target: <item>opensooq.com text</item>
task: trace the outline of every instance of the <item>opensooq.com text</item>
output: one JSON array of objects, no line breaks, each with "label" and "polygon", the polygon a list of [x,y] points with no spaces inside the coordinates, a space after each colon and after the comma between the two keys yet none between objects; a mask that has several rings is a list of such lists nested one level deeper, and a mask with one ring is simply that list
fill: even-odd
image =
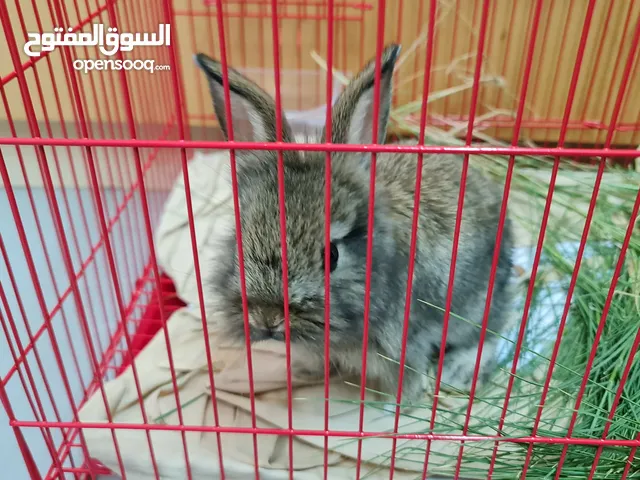
[{"label": "opensooq.com text", "polygon": [[74,69],[86,73],[95,70],[101,71],[108,70],[113,70],[117,71],[122,70],[129,71],[131,70],[140,71],[144,70],[152,73],[156,71],[171,69],[169,65],[156,65],[154,60],[119,60],[110,59],[104,60],[78,59],[73,62]]}]

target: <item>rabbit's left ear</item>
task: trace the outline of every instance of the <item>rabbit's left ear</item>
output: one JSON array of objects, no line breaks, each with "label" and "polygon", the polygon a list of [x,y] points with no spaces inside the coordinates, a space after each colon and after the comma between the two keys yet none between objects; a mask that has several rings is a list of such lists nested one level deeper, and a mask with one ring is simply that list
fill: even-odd
[{"label": "rabbit's left ear", "polygon": [[[398,44],[390,44],[383,50],[380,63],[380,88],[378,100],[375,96],[375,59],[371,60],[356,77],[351,80],[337,100],[332,112],[332,143],[355,144],[373,144],[373,128],[374,122],[378,121],[377,143],[385,143],[386,133],[391,103],[393,70],[401,48]],[[374,102],[379,102],[378,117],[374,118]],[[322,136],[323,142],[325,137],[324,132]]]},{"label": "rabbit's left ear", "polygon": [[[231,109],[231,113],[234,141],[263,142],[276,142],[276,106],[272,98],[263,90],[250,80],[231,68],[227,68]],[[223,76],[221,63],[199,52],[195,57],[196,64],[203,70],[207,77],[216,115],[226,139],[229,139],[229,122],[226,114]],[[291,129],[282,113],[282,142],[292,142]]]}]

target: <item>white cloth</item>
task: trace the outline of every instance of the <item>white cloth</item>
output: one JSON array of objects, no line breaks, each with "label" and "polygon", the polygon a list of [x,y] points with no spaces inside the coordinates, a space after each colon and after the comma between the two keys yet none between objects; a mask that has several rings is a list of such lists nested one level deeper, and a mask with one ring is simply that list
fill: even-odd
[{"label": "white cloth", "polygon": [[[214,426],[214,420],[203,328],[199,305],[183,182],[180,175],[167,202],[156,235],[158,261],[163,270],[174,280],[178,294],[189,306],[175,312],[167,322],[183,415],[183,424],[191,426]],[[216,266],[216,239],[234,218],[229,178],[228,152],[211,154],[196,154],[189,164],[194,217],[203,280]],[[207,318],[211,345],[219,420],[223,426],[252,427],[245,351],[225,347],[216,336],[215,317]],[[274,342],[252,348],[255,389],[257,427],[288,428],[285,354],[283,344]],[[160,331],[134,361],[149,424],[179,425],[164,333]],[[104,390],[115,423],[144,424],[131,365],[120,377],[105,383]],[[145,430],[116,429],[117,444],[129,479],[155,478]],[[160,479],[187,479],[181,432],[153,430],[150,434]],[[324,430],[324,387],[320,385],[302,385],[294,378],[293,425],[295,429]],[[219,479],[218,444],[216,432],[185,432],[193,479]],[[359,420],[359,388],[334,379],[331,384],[329,430],[357,431]],[[252,434],[224,433],[221,438],[225,474],[227,479],[248,478],[253,472],[253,438]],[[261,435],[257,436],[260,478],[277,480],[289,478],[288,435]],[[311,480],[323,478],[324,436],[294,436],[293,463],[296,479]],[[354,479],[359,442],[352,438],[328,437],[329,479]],[[362,475],[368,473],[370,478],[389,478],[388,466],[392,440],[383,438],[366,438],[362,448]],[[422,472],[426,442],[418,440],[398,440],[395,478],[400,480],[414,478]],[[85,429],[85,438],[90,454],[118,474],[119,470],[111,429]],[[431,445],[430,476],[453,471],[460,443],[436,441]],[[499,419],[500,409],[479,401],[474,404],[471,426],[474,433],[496,434],[491,421],[488,426],[483,419]],[[383,409],[368,405],[364,409],[364,431],[393,431],[394,417]],[[462,424],[464,417],[451,412],[467,404],[466,398],[441,394],[437,424]],[[427,432],[432,410],[425,408],[400,418],[399,433]],[[101,393],[98,389],[80,411],[80,420],[86,422],[106,422],[107,415]],[[487,469],[487,462],[472,462],[479,455],[470,442],[465,449],[465,460],[479,469]],[[492,396],[503,396],[507,375],[499,371],[494,380]],[[507,443],[500,446],[500,453],[513,452],[513,461],[517,463],[516,446]],[[512,400],[508,417],[518,414],[518,398]],[[550,405],[544,415],[558,416],[557,410]],[[212,293],[205,288],[205,305]]]}]

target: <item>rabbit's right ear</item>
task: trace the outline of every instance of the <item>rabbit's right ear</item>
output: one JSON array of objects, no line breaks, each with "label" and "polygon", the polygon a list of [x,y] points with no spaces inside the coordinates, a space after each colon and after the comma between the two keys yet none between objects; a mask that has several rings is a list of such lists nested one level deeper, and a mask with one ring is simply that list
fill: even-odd
[{"label": "rabbit's right ear", "polygon": [[[375,100],[375,68],[376,62],[374,58],[352,79],[338,98],[332,112],[332,143],[353,144],[373,144],[373,124],[378,121],[377,138],[377,143],[385,143],[387,126],[391,105],[393,72],[401,47],[396,44],[390,44],[383,50],[380,62],[380,81],[379,98]],[[377,118],[374,118],[374,105],[377,101],[379,106]],[[325,138],[324,132],[322,138],[323,142]]]},{"label": "rabbit's right ear", "polygon": [[[263,142],[276,142],[276,107],[272,98],[258,86],[247,78],[231,68],[227,68],[234,141]],[[196,64],[203,70],[207,77],[216,115],[226,139],[229,139],[229,123],[226,115],[223,76],[221,63],[199,52],[195,57]],[[291,142],[292,137],[290,127],[282,113],[282,142]]]}]

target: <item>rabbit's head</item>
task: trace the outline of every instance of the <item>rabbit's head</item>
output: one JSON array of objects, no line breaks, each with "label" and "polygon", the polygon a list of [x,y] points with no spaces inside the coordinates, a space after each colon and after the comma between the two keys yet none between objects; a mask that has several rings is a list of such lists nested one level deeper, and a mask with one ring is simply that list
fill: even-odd
[{"label": "rabbit's head", "polygon": [[[365,274],[369,209],[370,154],[334,152],[331,161],[330,244],[325,243],[326,152],[283,150],[280,168],[278,152],[259,150],[236,150],[236,156],[242,251],[238,250],[235,230],[226,239],[224,262],[217,270],[213,282],[220,300],[218,305],[226,333],[237,340],[244,339],[242,284],[246,285],[246,293],[251,340],[256,341],[270,338],[285,340],[284,307],[288,305],[292,340],[312,346],[322,345],[325,326],[325,267],[330,271],[330,324],[332,344],[355,342],[353,334],[362,330],[364,311]],[[272,98],[255,84],[233,69],[228,69],[228,80],[224,80],[221,63],[199,53],[195,58],[207,77],[217,119],[226,138],[246,142],[293,142],[292,131],[283,113],[279,135],[276,129],[276,105]],[[346,87],[333,108],[331,135],[332,144],[374,144],[372,133],[376,120],[377,138],[384,139],[389,115],[393,69],[400,47],[393,44],[384,50],[380,63],[380,81],[375,82],[375,61],[371,61]],[[395,271],[393,228],[386,219],[384,202],[375,202],[374,221],[374,268]],[[285,209],[286,247],[288,291],[284,292],[280,210],[283,204]],[[374,272],[372,282],[384,281],[385,271]],[[279,178],[284,182],[284,202],[279,192]],[[225,84],[228,84],[228,104],[225,103]],[[380,98],[374,102],[376,83]],[[244,272],[239,267],[243,256]],[[374,117],[374,104],[379,106]],[[324,143],[324,132],[319,140]]]}]

